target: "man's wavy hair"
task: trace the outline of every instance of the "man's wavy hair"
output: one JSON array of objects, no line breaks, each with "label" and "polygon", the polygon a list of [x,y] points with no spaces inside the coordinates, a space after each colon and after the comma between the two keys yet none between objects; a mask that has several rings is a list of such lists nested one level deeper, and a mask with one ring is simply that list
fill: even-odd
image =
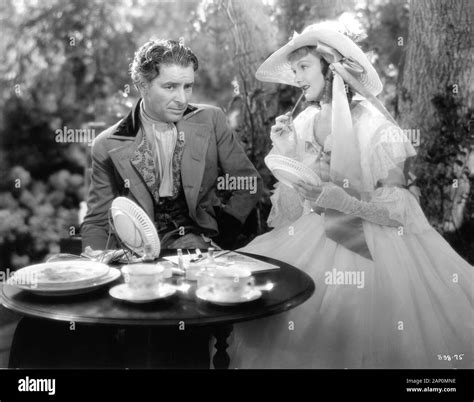
[{"label": "man's wavy hair", "polygon": [[152,40],[141,46],[135,54],[133,62],[130,65],[130,73],[133,82],[138,89],[147,85],[160,74],[160,69],[162,65],[178,65],[184,67],[192,65],[195,72],[198,68],[198,59],[190,48],[175,40]]}]

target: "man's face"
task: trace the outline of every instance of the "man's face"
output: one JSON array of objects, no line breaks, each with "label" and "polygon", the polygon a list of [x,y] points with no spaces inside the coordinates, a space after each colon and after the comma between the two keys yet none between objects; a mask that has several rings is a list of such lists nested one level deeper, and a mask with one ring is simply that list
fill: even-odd
[{"label": "man's face", "polygon": [[147,88],[142,88],[141,92],[143,99],[146,112],[152,117],[163,122],[176,122],[181,119],[187,107],[191,95],[194,82],[194,70],[192,64],[186,67],[174,64],[169,65],[162,65],[160,68],[160,74],[148,84]]}]

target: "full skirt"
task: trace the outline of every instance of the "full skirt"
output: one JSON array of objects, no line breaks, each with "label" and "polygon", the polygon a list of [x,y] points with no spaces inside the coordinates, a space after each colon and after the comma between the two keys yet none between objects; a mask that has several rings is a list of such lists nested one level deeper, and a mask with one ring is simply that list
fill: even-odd
[{"label": "full skirt", "polygon": [[367,259],[326,238],[322,217],[314,212],[301,217],[290,226],[278,228],[258,237],[241,250],[278,259],[305,271],[314,280],[316,287],[314,294],[303,304],[285,313],[235,325],[229,348],[232,368],[460,368],[473,367],[472,353],[473,349],[473,267],[460,257],[442,237],[432,228],[417,234],[400,234],[397,228],[381,226],[364,221],[364,232],[373,260]]}]

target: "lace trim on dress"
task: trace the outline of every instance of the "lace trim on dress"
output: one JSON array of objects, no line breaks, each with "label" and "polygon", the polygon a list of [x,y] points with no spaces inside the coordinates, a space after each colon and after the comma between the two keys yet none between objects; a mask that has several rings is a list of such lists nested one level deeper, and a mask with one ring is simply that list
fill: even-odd
[{"label": "lace trim on dress", "polygon": [[379,141],[372,149],[370,163],[370,171],[371,169],[373,183],[377,183],[384,180],[388,177],[391,170],[396,169],[400,171],[403,175],[403,164],[407,159],[416,155],[416,152],[411,144],[408,140],[402,141],[385,142]]},{"label": "lace trim on dress", "polygon": [[391,171],[395,169],[398,174],[403,175],[403,162],[417,154],[411,143],[401,129],[390,122],[367,101],[363,101],[353,110],[353,120],[354,130],[358,138],[361,155],[361,165],[362,173],[363,191],[371,193],[376,187],[378,182],[387,179]]}]

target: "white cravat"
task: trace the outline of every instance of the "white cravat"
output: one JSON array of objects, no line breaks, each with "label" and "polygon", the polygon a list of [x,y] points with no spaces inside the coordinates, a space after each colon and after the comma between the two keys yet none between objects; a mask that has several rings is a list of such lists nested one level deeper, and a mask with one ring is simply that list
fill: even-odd
[{"label": "white cravat", "polygon": [[152,118],[145,111],[143,101],[140,106],[140,116],[147,139],[151,142],[153,149],[153,153],[156,171],[160,178],[160,184],[159,193],[160,197],[167,197],[173,195],[173,178],[172,163],[173,155],[177,140],[177,131],[176,126],[172,123],[166,123]]}]

